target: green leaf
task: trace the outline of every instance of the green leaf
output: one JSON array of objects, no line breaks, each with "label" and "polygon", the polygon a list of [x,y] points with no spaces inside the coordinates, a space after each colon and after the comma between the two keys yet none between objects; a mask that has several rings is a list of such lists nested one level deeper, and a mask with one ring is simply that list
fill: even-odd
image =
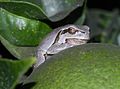
[{"label": "green leaf", "polygon": [[22,1],[17,0],[19,1],[15,0],[17,1],[13,0],[2,0],[4,1],[0,1],[0,7],[5,9],[15,14],[28,18],[37,19],[42,19],[40,20],[47,18],[47,16],[46,16],[44,11],[36,5],[25,1],[20,0]]},{"label": "green leaf", "polygon": [[56,21],[60,20],[64,18],[71,12],[75,9],[80,6],[80,8],[83,4],[84,0],[49,0],[51,1],[45,0],[19,0],[21,1],[17,0],[3,0],[1,1],[0,2],[0,7],[4,8],[9,11],[16,14],[27,17],[31,18],[42,19],[46,18],[46,17],[52,21]]},{"label": "green leaf", "polygon": [[45,0],[41,0],[42,5],[47,15],[48,16],[49,16],[52,21],[56,21],[60,20],[64,18],[68,15],[74,10],[77,8],[82,6],[84,2],[84,0],[49,0],[51,1]]},{"label": "green leaf", "polygon": [[18,16],[8,12],[8,11],[5,10],[1,8],[0,11],[0,35],[6,39],[11,43],[15,45],[24,46],[34,46],[38,45],[45,36],[47,34],[51,31],[51,28],[47,25],[46,24],[39,21],[32,20]]},{"label": "green leaf", "polygon": [[35,58],[29,58],[25,60],[19,61],[15,61],[8,59],[4,59],[0,58],[0,89],[14,89],[19,80],[22,76],[28,69],[28,68],[32,66],[32,65],[35,61]]},{"label": "green leaf", "polygon": [[10,43],[5,39],[1,36],[0,37],[1,43],[5,46],[8,51],[15,57],[19,59],[24,59],[32,56],[36,56],[35,55],[37,48],[38,47],[26,47],[16,46]]},{"label": "green leaf", "polygon": [[[30,89],[111,89],[119,89],[120,87],[120,47],[115,45],[103,44],[98,44],[90,43],[92,44],[87,44],[74,47],[67,49],[55,55],[48,60],[37,68],[25,82],[25,84],[29,85],[29,83],[37,83]],[[26,85],[22,86],[25,87],[25,86]]]}]

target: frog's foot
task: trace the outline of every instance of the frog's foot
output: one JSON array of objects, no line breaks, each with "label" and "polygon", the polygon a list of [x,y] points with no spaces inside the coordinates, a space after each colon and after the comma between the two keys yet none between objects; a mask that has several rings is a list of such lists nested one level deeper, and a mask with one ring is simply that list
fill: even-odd
[{"label": "frog's foot", "polygon": [[37,60],[35,65],[34,63],[34,68],[36,68],[40,65],[45,62],[45,51],[41,50],[38,50],[37,53],[37,58],[36,56]]}]

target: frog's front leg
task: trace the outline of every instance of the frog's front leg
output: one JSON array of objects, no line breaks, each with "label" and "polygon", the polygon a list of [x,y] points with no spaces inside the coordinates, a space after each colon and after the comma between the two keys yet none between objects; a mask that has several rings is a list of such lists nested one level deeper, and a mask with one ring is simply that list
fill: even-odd
[{"label": "frog's front leg", "polygon": [[46,52],[44,50],[40,49],[37,51],[36,57],[37,55],[36,59],[37,57],[36,65],[35,63],[34,68],[37,68],[40,64],[44,63],[44,62],[46,59],[45,55],[46,57]]}]

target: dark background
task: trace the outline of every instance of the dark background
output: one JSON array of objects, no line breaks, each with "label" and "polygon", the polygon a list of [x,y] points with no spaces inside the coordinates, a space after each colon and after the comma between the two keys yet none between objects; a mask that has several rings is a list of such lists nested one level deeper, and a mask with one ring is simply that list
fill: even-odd
[{"label": "dark background", "polygon": [[[120,10],[120,0],[88,0],[87,2],[87,6],[89,9],[93,9],[94,8],[107,10],[111,11],[117,8]],[[7,58],[5,57],[9,58],[13,58],[14,60],[14,57],[8,52],[4,46],[0,43],[0,56],[1,54],[3,58]]]},{"label": "dark background", "polygon": [[87,7],[90,8],[98,8],[108,10],[112,10],[116,8],[119,8],[120,11],[120,0],[87,0]]}]

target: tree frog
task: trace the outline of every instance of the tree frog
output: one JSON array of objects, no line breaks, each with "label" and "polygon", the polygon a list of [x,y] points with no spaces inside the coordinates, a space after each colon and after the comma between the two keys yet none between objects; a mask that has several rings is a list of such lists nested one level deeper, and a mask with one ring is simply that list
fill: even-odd
[{"label": "tree frog", "polygon": [[39,65],[43,63],[48,59],[50,58],[48,57],[59,52],[66,49],[77,45],[81,45],[86,43],[89,39],[90,38],[89,36],[90,30],[89,32],[89,27],[85,25],[81,26],[69,24],[69,25],[62,26],[55,29],[50,33],[46,36],[46,38],[42,41],[38,47],[37,54],[36,52],[37,57],[37,61],[35,65],[34,66],[35,68],[39,66]]}]

